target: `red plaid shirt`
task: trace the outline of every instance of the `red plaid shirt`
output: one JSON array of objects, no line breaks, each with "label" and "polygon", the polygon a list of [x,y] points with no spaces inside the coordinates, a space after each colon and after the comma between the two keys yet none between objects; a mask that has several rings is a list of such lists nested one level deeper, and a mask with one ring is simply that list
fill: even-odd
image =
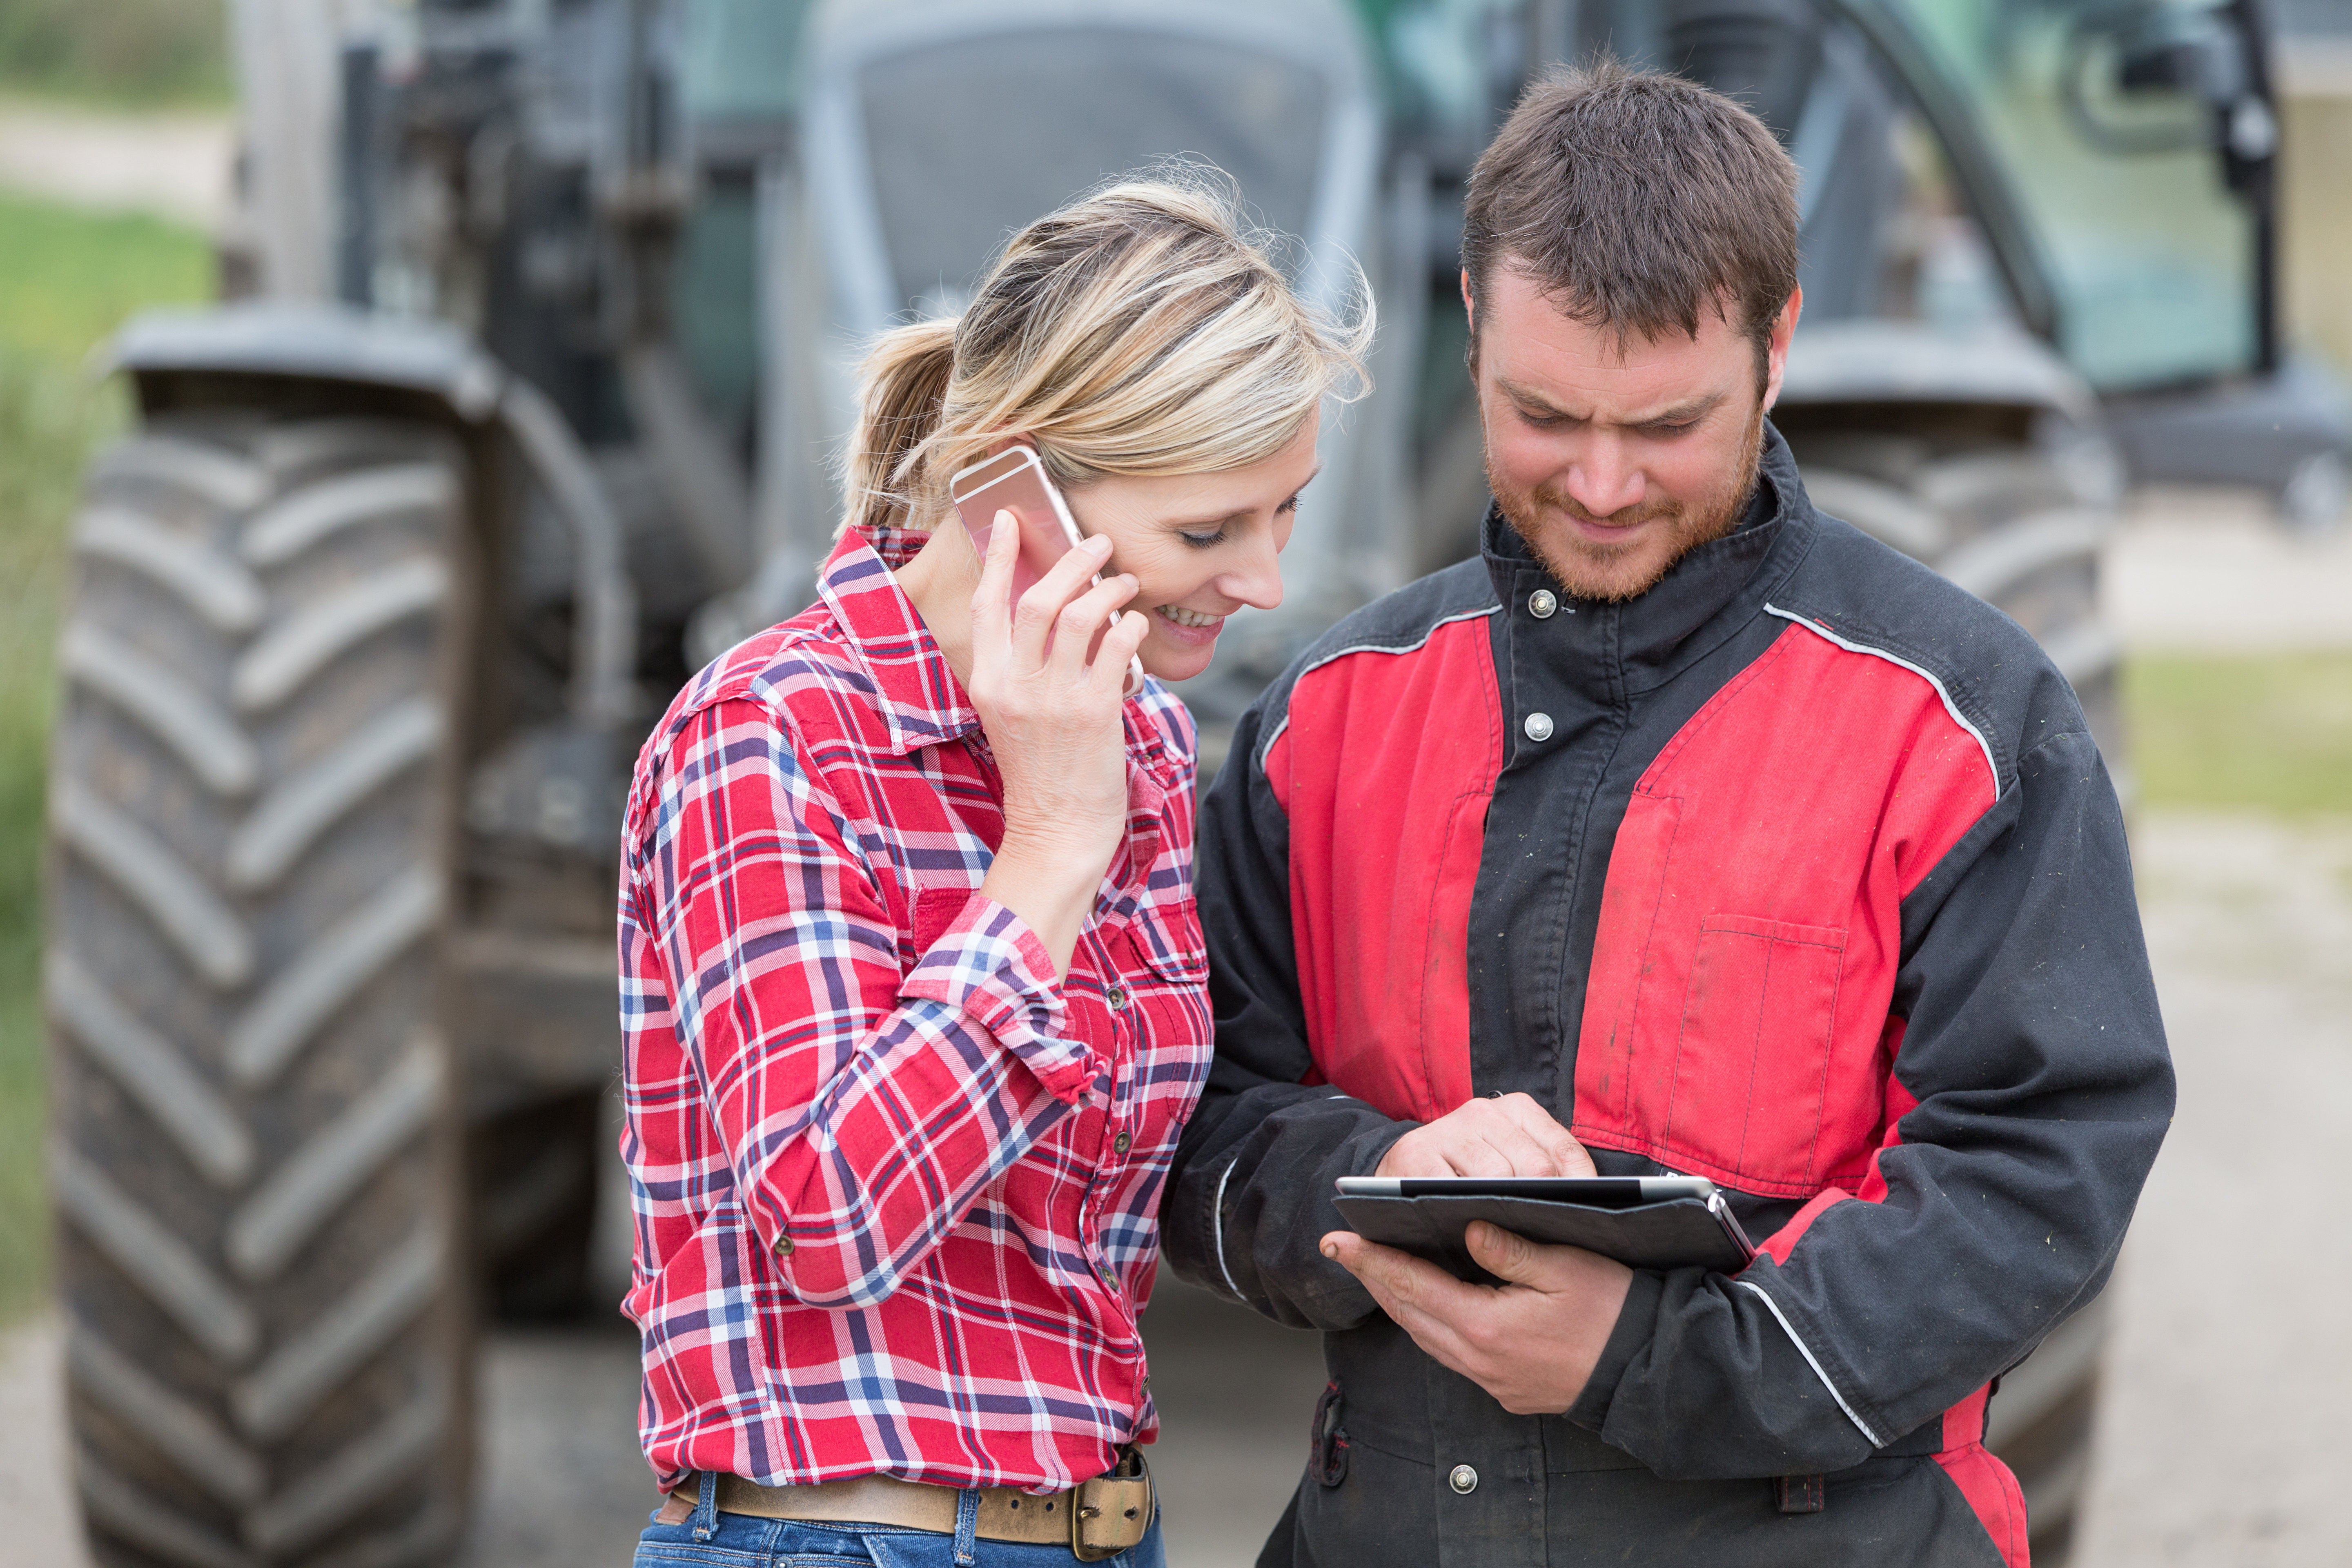
[{"label": "red plaid shirt", "polygon": [[1110,1468],[1117,1446],[1157,1433],[1137,1322],[1155,1277],[1158,1205],[1174,1145],[1207,1072],[1211,1038],[1202,939],[1192,885],[1193,731],[1182,706],[1155,681],[1127,704],[1129,828],[1061,983],[1035,935],[1012,911],[975,892],[1002,836],[1001,785],[975,712],[891,572],[922,539],[848,537],[826,564],[818,605],[732,650],[682,690],[642,751],[626,809],[619,923],[627,1121],[621,1144],[635,1194],[635,1267],[624,1310],[643,1330],[642,1442],[664,1487],[699,1468],[782,1485],[877,1474],[945,1485],[1063,1489]]}]

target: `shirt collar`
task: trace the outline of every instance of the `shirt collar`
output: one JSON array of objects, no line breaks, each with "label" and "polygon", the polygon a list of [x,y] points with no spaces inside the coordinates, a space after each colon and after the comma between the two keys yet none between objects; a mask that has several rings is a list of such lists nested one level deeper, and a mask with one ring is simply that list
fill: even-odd
[{"label": "shirt collar", "polygon": [[868,678],[873,700],[887,723],[893,754],[902,755],[978,731],[979,718],[940,647],[892,574],[922,549],[929,535],[903,528],[878,527],[867,531],[847,530],[821,571],[818,594],[842,627],[849,657]]}]

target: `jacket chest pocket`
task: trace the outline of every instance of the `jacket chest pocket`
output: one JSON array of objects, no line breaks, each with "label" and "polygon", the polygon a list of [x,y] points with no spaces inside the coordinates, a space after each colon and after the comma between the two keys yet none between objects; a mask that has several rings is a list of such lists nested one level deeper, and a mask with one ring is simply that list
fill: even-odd
[{"label": "jacket chest pocket", "polygon": [[1719,913],[1702,921],[1673,1055],[1672,1089],[1664,1142],[1683,1160],[1750,1192],[1809,1195],[1819,1185],[1817,1165],[1847,930]]}]

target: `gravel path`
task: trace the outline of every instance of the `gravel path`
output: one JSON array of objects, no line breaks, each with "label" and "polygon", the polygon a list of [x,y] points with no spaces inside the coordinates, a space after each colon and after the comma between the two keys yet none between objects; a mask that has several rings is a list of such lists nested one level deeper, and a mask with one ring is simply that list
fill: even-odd
[{"label": "gravel path", "polygon": [[2105,619],[2126,647],[2234,652],[2352,647],[2352,525],[2340,526],[2323,539],[2289,536],[2271,521],[2266,506],[2242,495],[2180,489],[2151,489],[2137,496],[2104,561]]},{"label": "gravel path", "polygon": [[147,211],[210,231],[226,216],[230,195],[234,130],[225,115],[116,115],[17,100],[0,100],[0,186],[91,209]]}]

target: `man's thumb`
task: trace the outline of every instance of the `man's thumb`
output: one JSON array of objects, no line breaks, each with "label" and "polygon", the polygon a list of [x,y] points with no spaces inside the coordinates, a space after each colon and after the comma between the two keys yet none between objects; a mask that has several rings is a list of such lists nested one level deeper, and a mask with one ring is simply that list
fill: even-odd
[{"label": "man's thumb", "polygon": [[1486,1221],[1474,1221],[1467,1228],[1466,1240],[1475,1260],[1491,1273],[1511,1283],[1533,1284],[1540,1264],[1536,1247],[1524,1237]]}]

